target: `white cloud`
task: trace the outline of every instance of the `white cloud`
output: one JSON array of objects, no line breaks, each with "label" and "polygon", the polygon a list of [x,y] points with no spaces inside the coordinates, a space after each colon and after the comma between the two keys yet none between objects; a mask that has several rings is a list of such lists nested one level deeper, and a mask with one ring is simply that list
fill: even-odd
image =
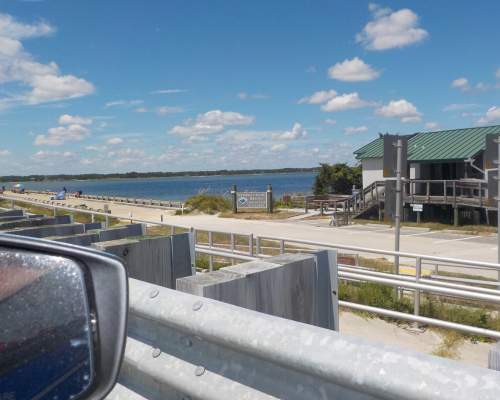
[{"label": "white cloud", "polygon": [[321,110],[328,112],[335,112],[366,107],[370,106],[372,104],[362,99],[356,91],[352,93],[348,93],[337,96],[331,99],[326,103],[321,106]]},{"label": "white cloud", "polygon": [[451,86],[451,87],[459,89],[459,90],[466,91],[470,89],[470,86],[467,78],[463,77],[461,77],[452,81]]},{"label": "white cloud", "polygon": [[155,110],[158,115],[165,115],[169,114],[180,113],[184,111],[181,107],[169,106],[159,106],[161,107],[157,107],[156,110]]},{"label": "white cloud", "polygon": [[395,118],[399,118],[403,123],[412,122],[417,122],[421,121],[421,117],[422,115],[413,104],[404,99],[398,100],[392,100],[386,105],[381,107],[376,110],[376,114],[384,117]]},{"label": "white cloud", "polygon": [[365,132],[369,129],[365,126],[361,126],[357,127],[346,127],[344,130],[345,134],[347,135],[351,135]]},{"label": "white cloud", "polygon": [[88,125],[92,124],[92,119],[90,118],[86,118],[79,116],[75,115],[73,116],[68,114],[64,114],[60,116],[58,121],[59,125],[68,125],[75,124],[84,125]]},{"label": "white cloud", "polygon": [[20,88],[30,87],[29,91],[11,95],[2,99],[1,102],[4,107],[17,104],[35,104],[79,97],[91,94],[95,90],[93,85],[84,79],[71,75],[62,75],[57,64],[53,62],[46,64],[35,61],[32,55],[24,49],[21,40],[31,38],[48,36],[56,31],[52,26],[44,22],[39,22],[32,24],[25,24],[17,21],[9,15],[0,13],[0,83],[6,84],[11,83],[18,84]]},{"label": "white cloud", "polygon": [[425,128],[429,130],[437,130],[439,128],[439,124],[436,122],[428,122],[425,124]]},{"label": "white cloud", "polygon": [[107,102],[104,107],[106,108],[115,107],[130,107],[139,105],[143,103],[144,101],[140,99],[129,100],[125,100],[121,99],[122,100],[116,100]]},{"label": "white cloud", "polygon": [[500,122],[500,107],[496,106],[491,106],[487,111],[484,116],[481,117],[477,122],[477,124],[481,125],[492,124],[490,123]]},{"label": "white cloud", "polygon": [[169,94],[184,93],[188,91],[185,89],[158,89],[160,90],[155,90],[150,92],[150,94]]},{"label": "white cloud", "polygon": [[456,111],[473,108],[478,107],[478,104],[471,103],[465,104],[461,104],[453,103],[455,104],[450,104],[444,107],[443,110],[443,111],[447,112],[452,111]]},{"label": "white cloud", "polygon": [[105,142],[109,145],[116,145],[121,144],[123,143],[123,139],[119,137],[113,137],[111,138],[110,138]]},{"label": "white cloud", "polygon": [[361,81],[368,81],[376,79],[380,76],[380,72],[374,69],[358,57],[354,57],[351,61],[347,59],[342,62],[337,63],[329,68],[328,73],[330,78],[339,80],[344,81],[352,82]]},{"label": "white cloud", "polygon": [[337,124],[337,121],[334,119],[328,118],[324,120],[325,123],[330,125],[334,125]]},{"label": "white cloud", "polygon": [[273,152],[279,152],[283,151],[287,149],[287,145],[283,143],[279,143],[271,146],[270,151]]},{"label": "white cloud", "polygon": [[419,16],[410,9],[402,9],[394,12],[388,8],[382,8],[375,4],[371,3],[368,8],[372,12],[373,20],[367,23],[361,32],[356,35],[356,41],[364,45],[365,48],[371,50],[385,50],[395,48],[400,48],[423,41],[429,35],[427,31],[419,27]]},{"label": "white cloud", "polygon": [[8,156],[12,153],[9,150],[5,149],[0,149],[0,156],[4,157],[6,156]]},{"label": "white cloud", "polygon": [[135,109],[134,108],[134,112],[141,113],[145,113],[154,112],[159,115],[162,116],[170,114],[179,113],[183,112],[184,111],[181,107],[169,106],[160,106],[153,109],[149,109],[145,107],[139,107]]},{"label": "white cloud", "polygon": [[52,159],[64,157],[62,158],[74,158],[75,154],[69,151],[60,152],[56,151],[47,151],[41,150],[33,154],[32,158],[39,160]]},{"label": "white cloud", "polygon": [[181,125],[174,126],[170,131],[171,133],[186,137],[197,136],[204,136],[221,132],[228,126],[240,126],[249,125],[254,122],[254,117],[245,115],[235,112],[226,112],[219,110],[213,110],[199,115],[194,119],[188,119]]},{"label": "white cloud", "polygon": [[237,95],[237,96],[240,100],[257,99],[267,99],[268,97],[267,95],[261,94],[250,94],[246,92],[239,92]]},{"label": "white cloud", "polygon": [[58,146],[70,141],[81,141],[90,135],[90,130],[88,126],[92,123],[91,119],[78,116],[73,116],[66,114],[60,116],[58,121],[60,126],[51,128],[48,129],[47,134],[40,134],[36,136],[34,144],[38,146],[43,145]]},{"label": "white cloud", "polygon": [[49,35],[55,32],[55,28],[49,24],[45,22],[41,21],[35,24],[31,25],[25,24],[18,22],[11,16],[7,14],[0,14],[0,36],[5,37],[16,39],[22,39],[45,36]]},{"label": "white cloud", "polygon": [[335,90],[321,90],[323,91],[318,91],[309,96],[301,98],[298,102],[300,104],[306,103],[309,104],[321,104],[333,98],[338,94]]},{"label": "white cloud", "polygon": [[284,131],[283,133],[276,133],[271,136],[275,140],[294,140],[300,138],[304,138],[307,136],[307,132],[300,123],[296,122],[292,125],[292,129],[288,131]]}]

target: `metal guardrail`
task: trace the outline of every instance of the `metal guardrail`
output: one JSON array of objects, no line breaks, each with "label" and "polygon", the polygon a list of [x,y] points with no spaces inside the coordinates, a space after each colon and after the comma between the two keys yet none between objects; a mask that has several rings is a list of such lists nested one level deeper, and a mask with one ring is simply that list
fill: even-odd
[{"label": "metal guardrail", "polygon": [[[192,231],[195,242],[195,249],[197,254],[206,254],[209,258],[210,271],[213,267],[214,257],[227,259],[248,261],[268,257],[263,251],[262,241],[269,241],[278,243],[276,249],[282,255],[289,245],[294,245],[294,250],[311,251],[315,249],[334,249],[340,251],[349,251],[358,254],[378,255],[391,259],[399,256],[402,264],[407,264],[415,270],[415,276],[410,275],[383,273],[352,265],[339,264],[339,279],[351,281],[366,282],[373,282],[391,286],[412,293],[414,304],[414,314],[398,313],[394,315],[394,311],[347,302],[341,302],[342,306],[358,310],[362,308],[366,311],[386,316],[391,316],[400,319],[458,330],[474,335],[481,335],[500,340],[500,332],[491,330],[424,317],[420,315],[421,293],[432,293],[444,296],[489,303],[495,305],[500,304],[500,290],[484,288],[478,285],[457,283],[427,279],[422,276],[422,268],[427,264],[432,268],[438,265],[450,268],[467,268],[475,270],[479,269],[496,271],[497,276],[496,283],[500,287],[500,264],[442,257],[405,252],[400,252],[296,239],[292,239],[284,237],[256,236],[252,234],[217,231],[197,230],[189,226],[174,225],[162,222],[134,218],[130,221],[154,225],[170,226],[172,235],[179,229]],[[36,201],[0,196],[0,198],[34,204],[51,208],[103,216],[107,219],[111,217],[126,220],[131,218],[87,210],[41,203]],[[197,232],[207,232],[208,243],[202,244],[196,242]],[[214,241],[216,234],[227,236],[229,243],[221,244]],[[236,245],[236,237],[245,237],[246,245]]]},{"label": "metal guardrail", "polygon": [[210,400],[261,399],[354,399],[469,400],[473,399],[496,400],[500,392],[500,373],[445,359],[390,347],[339,334],[329,330],[269,315],[130,279],[129,334],[118,386],[108,395],[108,400],[129,399],[205,399]]}]

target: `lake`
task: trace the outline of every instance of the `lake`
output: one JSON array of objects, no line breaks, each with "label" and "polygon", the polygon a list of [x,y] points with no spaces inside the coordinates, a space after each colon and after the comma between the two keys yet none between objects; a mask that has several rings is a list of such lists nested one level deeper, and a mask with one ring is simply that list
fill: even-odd
[{"label": "lake", "polygon": [[279,198],[285,193],[311,193],[316,173],[303,173],[261,174],[193,177],[180,177],[133,179],[124,179],[78,180],[32,182],[23,183],[27,189],[38,190],[60,191],[64,187],[70,192],[82,190],[84,194],[94,194],[141,198],[149,198],[169,200],[184,200],[199,193],[220,194],[224,195],[230,191],[231,185],[236,184],[239,191],[247,190],[254,191],[265,191],[268,183],[272,185],[274,197]]}]

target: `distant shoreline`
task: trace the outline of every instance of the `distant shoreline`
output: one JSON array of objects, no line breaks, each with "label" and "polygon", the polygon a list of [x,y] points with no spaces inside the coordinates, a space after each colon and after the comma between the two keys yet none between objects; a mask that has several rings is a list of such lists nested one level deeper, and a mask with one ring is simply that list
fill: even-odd
[{"label": "distant shoreline", "polygon": [[0,182],[43,182],[66,181],[78,181],[122,179],[135,179],[154,178],[197,177],[247,175],[281,174],[298,173],[304,173],[319,172],[319,167],[311,168],[292,168],[270,169],[236,170],[195,171],[169,172],[146,172],[144,173],[136,172],[101,174],[84,174],[36,175],[18,176],[12,175],[0,177]]}]

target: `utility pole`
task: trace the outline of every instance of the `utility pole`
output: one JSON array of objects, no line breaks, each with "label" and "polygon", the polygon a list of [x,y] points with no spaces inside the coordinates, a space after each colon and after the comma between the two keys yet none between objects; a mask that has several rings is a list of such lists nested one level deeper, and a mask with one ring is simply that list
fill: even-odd
[{"label": "utility pole", "polygon": [[[497,199],[496,197],[497,203],[497,239],[498,255],[497,262],[500,263],[500,137],[499,137],[495,140],[498,146],[498,154],[496,162],[497,166],[497,177],[496,175],[497,183]],[[499,272],[499,280],[500,278],[500,270]]]},{"label": "utility pole", "polygon": [[[395,145],[396,147],[396,153],[397,157],[396,164],[396,203],[394,221],[395,219],[395,251],[399,253],[400,247],[400,228],[401,214],[402,192],[402,151],[403,145],[402,140],[398,137]],[[398,276],[399,274],[399,255],[395,255],[395,271]]]}]

